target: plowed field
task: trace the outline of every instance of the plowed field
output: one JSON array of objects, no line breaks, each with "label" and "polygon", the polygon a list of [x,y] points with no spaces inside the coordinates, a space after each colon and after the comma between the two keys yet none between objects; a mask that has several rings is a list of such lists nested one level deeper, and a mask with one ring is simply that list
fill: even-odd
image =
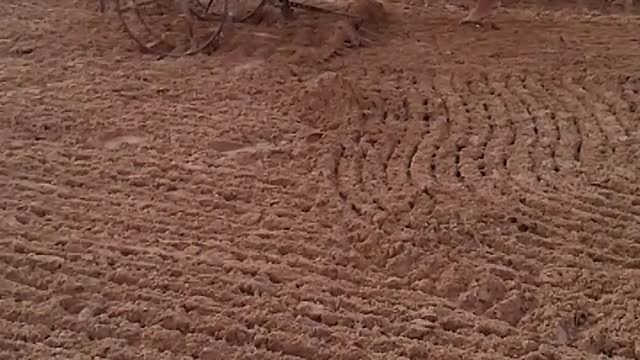
[{"label": "plowed field", "polygon": [[544,8],[542,4],[506,3],[492,19],[496,26],[457,26],[465,12],[455,4],[387,3],[385,13],[355,31],[337,16],[303,13],[291,23],[267,15],[261,23],[230,25],[220,48],[211,54],[172,59],[140,53],[111,12],[101,18],[96,4],[70,0],[4,0],[0,12],[0,359],[602,359],[640,359],[640,20],[620,13],[595,16],[570,5]]}]

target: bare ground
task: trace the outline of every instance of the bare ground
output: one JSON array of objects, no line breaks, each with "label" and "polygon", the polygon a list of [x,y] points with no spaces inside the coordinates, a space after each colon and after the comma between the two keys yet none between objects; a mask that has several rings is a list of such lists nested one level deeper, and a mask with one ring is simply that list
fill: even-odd
[{"label": "bare ground", "polygon": [[274,21],[230,27],[222,47],[212,54],[169,60],[141,54],[111,14],[102,20],[92,4],[62,0],[42,2],[6,0],[0,6],[0,359],[586,359],[608,357],[640,360],[640,135],[637,130],[640,103],[639,20],[627,16],[590,14],[577,8],[506,3],[493,20],[497,27],[456,26],[464,12],[450,4],[387,3],[387,21],[369,22],[357,33],[337,17],[303,14],[293,24]]}]

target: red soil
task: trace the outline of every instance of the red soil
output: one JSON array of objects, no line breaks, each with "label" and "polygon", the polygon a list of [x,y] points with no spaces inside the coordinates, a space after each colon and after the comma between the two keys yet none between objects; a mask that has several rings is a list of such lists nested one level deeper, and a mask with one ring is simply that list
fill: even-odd
[{"label": "red soil", "polygon": [[5,0],[0,5],[0,359],[586,359],[606,356],[640,360],[640,136],[637,130],[640,104],[639,21],[620,15],[593,16],[569,6],[542,12],[540,5],[505,3],[492,20],[496,27],[457,26],[465,11],[451,5],[384,4],[388,15],[375,14],[357,32],[350,23],[332,16],[301,13],[296,21],[233,25],[219,50],[211,54],[169,60],[141,54],[111,14],[102,20],[92,5],[71,0],[31,1]]}]

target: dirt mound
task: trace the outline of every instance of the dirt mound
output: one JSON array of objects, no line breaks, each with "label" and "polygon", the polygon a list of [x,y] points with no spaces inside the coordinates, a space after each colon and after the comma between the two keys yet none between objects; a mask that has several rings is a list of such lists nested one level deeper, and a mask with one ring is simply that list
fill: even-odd
[{"label": "dirt mound", "polygon": [[389,21],[389,17],[387,11],[379,0],[353,0],[348,4],[346,9],[348,13],[357,17],[361,20],[364,25],[373,27],[383,25]]},{"label": "dirt mound", "polygon": [[367,92],[353,82],[334,72],[325,72],[305,82],[299,94],[294,97],[293,101],[298,109],[296,113],[301,122],[321,131],[344,130],[361,121],[364,113],[372,105],[372,101],[367,97]]},{"label": "dirt mound", "polygon": [[[305,8],[295,9],[295,20],[285,20],[278,8],[265,6],[249,20],[248,24],[229,24],[225,29],[224,40],[218,52],[249,56],[285,58],[292,64],[315,66],[319,63],[324,63],[341,56],[349,49],[361,48],[374,45],[389,23],[388,15],[381,3],[373,0],[358,0],[347,4],[345,9],[335,9],[328,3],[310,4],[329,11],[327,12],[318,12]],[[330,13],[331,9],[338,13]]]}]

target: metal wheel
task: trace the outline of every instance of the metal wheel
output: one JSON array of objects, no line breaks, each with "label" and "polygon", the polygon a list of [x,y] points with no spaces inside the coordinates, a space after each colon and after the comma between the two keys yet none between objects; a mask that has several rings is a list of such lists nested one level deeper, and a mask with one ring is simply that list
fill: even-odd
[{"label": "metal wheel", "polygon": [[[232,0],[232,5],[228,7],[228,13],[232,22],[245,22],[258,12],[269,0]],[[223,13],[223,9],[227,0],[194,0],[194,12],[196,16],[204,20],[211,16],[219,16]],[[204,16],[200,14],[206,14]]]},{"label": "metal wheel", "polygon": [[213,0],[116,0],[116,9],[120,19],[131,38],[145,51],[168,56],[181,56],[194,54],[204,50],[221,37],[222,30],[228,15],[228,0],[215,0],[219,5],[219,13],[210,12],[208,7],[200,7],[200,2]]}]

